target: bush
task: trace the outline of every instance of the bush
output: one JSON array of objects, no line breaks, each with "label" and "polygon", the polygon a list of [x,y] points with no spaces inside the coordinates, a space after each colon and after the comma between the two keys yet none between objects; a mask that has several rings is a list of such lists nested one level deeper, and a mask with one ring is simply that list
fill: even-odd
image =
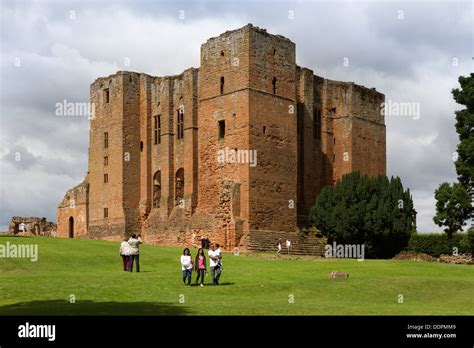
[{"label": "bush", "polygon": [[401,181],[398,177],[390,179],[383,175],[375,177],[369,177],[356,172],[344,175],[335,185],[323,188],[310,212],[310,222],[328,238],[328,243],[349,244],[363,244],[365,248],[365,258],[390,258],[399,253],[407,244],[413,229],[413,218],[414,210],[412,198],[409,190],[404,189]]},{"label": "bush", "polygon": [[416,233],[412,234],[407,246],[406,251],[419,252],[428,254],[434,257],[438,257],[442,254],[452,255],[455,247],[458,248],[458,253],[463,253],[470,252],[470,246],[467,234],[454,234],[452,238],[448,238],[447,234],[419,234]]}]

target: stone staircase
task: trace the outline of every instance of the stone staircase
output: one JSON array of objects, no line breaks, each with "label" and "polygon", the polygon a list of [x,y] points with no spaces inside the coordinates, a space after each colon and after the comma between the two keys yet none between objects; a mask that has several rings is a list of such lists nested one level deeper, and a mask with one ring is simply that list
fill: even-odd
[{"label": "stone staircase", "polygon": [[282,254],[288,254],[285,243],[288,238],[291,242],[290,255],[301,255],[324,256],[327,239],[321,235],[318,235],[313,232],[311,233],[305,233],[304,231],[292,232],[261,230],[252,230],[248,232],[247,241],[247,250],[258,252],[272,252],[276,253],[278,240],[280,237],[282,241]]}]

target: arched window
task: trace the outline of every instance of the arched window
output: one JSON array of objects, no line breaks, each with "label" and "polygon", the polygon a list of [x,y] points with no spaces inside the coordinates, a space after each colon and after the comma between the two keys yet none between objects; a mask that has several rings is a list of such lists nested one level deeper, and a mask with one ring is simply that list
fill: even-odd
[{"label": "arched window", "polygon": [[221,76],[220,81],[220,93],[223,94],[224,92],[224,86],[225,80],[223,76]]},{"label": "arched window", "polygon": [[158,208],[160,207],[161,193],[161,171],[157,171],[154,175],[153,180],[153,208]]},{"label": "arched window", "polygon": [[175,185],[175,195],[176,205],[180,204],[184,196],[184,170],[185,169],[181,168],[176,172]]},{"label": "arched window", "polygon": [[273,89],[273,94],[276,94],[276,88],[277,80],[275,76],[272,81]]}]

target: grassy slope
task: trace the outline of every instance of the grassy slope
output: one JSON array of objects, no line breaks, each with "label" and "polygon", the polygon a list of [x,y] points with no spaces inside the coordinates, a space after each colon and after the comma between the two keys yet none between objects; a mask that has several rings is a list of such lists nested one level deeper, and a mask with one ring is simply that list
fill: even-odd
[{"label": "grassy slope", "polygon": [[[145,245],[141,248],[141,260],[142,272],[138,274],[121,271],[121,260],[118,254],[118,244],[113,242],[61,239],[0,237],[0,244],[11,243],[37,243],[39,247],[39,260],[33,263],[28,259],[0,259],[0,314],[7,315],[34,314],[114,314],[135,315],[190,314],[213,315],[455,315],[463,314],[474,315],[474,266],[407,261],[371,260],[360,262],[354,260],[300,259],[276,258],[272,255],[224,256],[224,272],[221,279],[222,287],[183,287],[179,262],[180,248],[151,246]],[[334,270],[350,272],[350,279],[329,279],[328,274]],[[405,303],[399,304],[396,298],[403,293]],[[75,295],[76,303],[72,304],[68,301],[71,294]],[[180,295],[184,295],[185,303],[179,303]],[[294,295],[294,303],[289,303],[289,295]]]}]

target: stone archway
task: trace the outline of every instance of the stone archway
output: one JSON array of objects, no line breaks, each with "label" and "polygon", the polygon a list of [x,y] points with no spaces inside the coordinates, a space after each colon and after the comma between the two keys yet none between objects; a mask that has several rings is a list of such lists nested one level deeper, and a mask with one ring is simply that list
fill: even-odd
[{"label": "stone archway", "polygon": [[69,238],[74,238],[74,218],[71,216],[69,219]]}]

